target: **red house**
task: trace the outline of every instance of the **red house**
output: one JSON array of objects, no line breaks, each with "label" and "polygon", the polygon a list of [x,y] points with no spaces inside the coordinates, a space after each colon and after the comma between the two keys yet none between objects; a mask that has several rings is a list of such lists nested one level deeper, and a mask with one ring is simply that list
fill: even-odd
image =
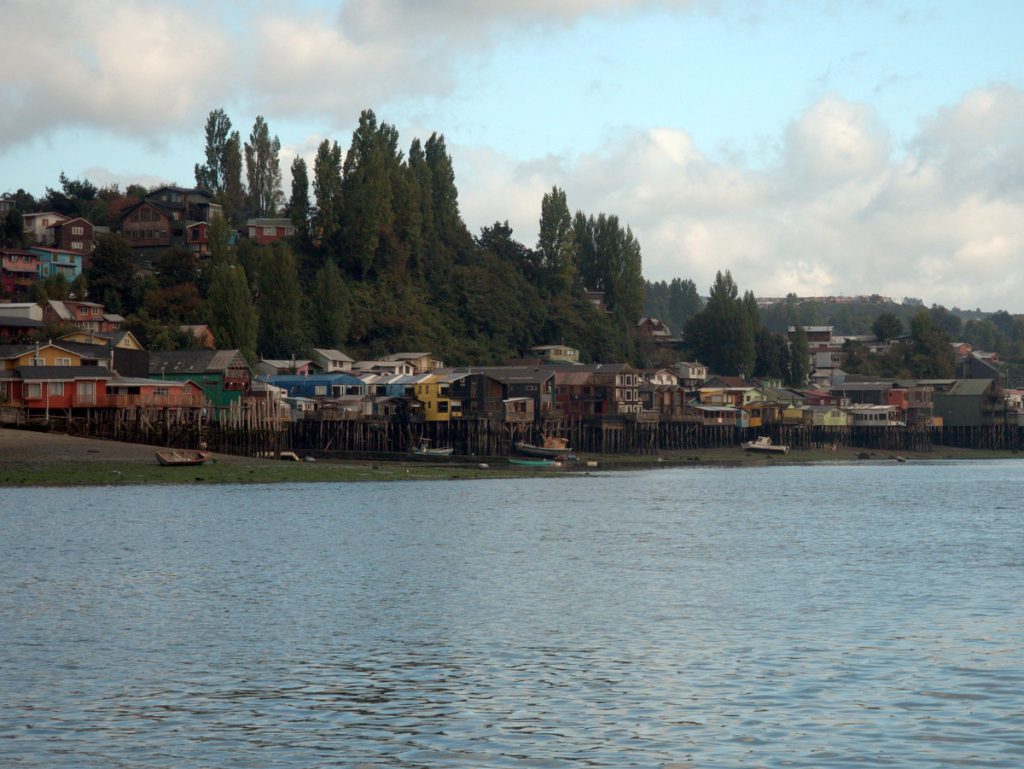
[{"label": "red house", "polygon": [[35,410],[64,410],[78,408],[105,407],[107,399],[106,386],[112,375],[109,370],[101,366],[21,366],[18,370],[0,372],[0,395],[7,404]]},{"label": "red house", "polygon": [[199,385],[191,381],[156,380],[145,378],[132,378],[115,376],[107,385],[107,402],[109,406],[120,408],[153,407],[200,407],[208,403],[205,394]]},{"label": "red house", "polygon": [[17,301],[24,301],[28,299],[30,290],[38,279],[39,261],[39,255],[29,251],[14,249],[1,249],[0,254],[0,296]]},{"label": "red house", "polygon": [[186,226],[186,240],[189,251],[201,257],[210,256],[208,234],[208,222],[197,222]]},{"label": "red house", "polygon": [[256,218],[247,220],[247,230],[248,238],[260,244],[269,244],[295,234],[296,228],[289,218]]}]

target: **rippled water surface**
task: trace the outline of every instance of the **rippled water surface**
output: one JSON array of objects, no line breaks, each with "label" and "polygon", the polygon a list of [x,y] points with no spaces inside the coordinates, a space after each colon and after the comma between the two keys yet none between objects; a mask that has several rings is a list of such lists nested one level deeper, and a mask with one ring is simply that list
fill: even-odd
[{"label": "rippled water surface", "polygon": [[843,767],[1024,766],[1024,462],[995,462],[665,470],[574,478],[377,484],[0,490],[0,765],[7,767]]}]

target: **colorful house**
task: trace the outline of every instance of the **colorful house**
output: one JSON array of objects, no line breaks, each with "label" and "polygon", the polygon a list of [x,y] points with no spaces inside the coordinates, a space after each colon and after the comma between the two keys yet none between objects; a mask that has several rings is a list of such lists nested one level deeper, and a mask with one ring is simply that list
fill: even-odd
[{"label": "colorful house", "polygon": [[99,407],[106,407],[106,385],[112,375],[108,369],[98,366],[82,366],[64,365],[52,366],[28,365],[15,370],[0,372],[0,380],[5,384],[0,390],[0,400],[7,404],[39,411],[49,411]]},{"label": "colorful house", "polygon": [[18,249],[0,249],[0,295],[17,301],[23,301],[28,299],[32,288],[39,278],[39,255],[31,251]]},{"label": "colorful house", "polygon": [[107,396],[106,401],[108,406],[119,408],[138,408],[143,407],[170,408],[189,407],[194,408],[206,405],[207,401],[204,391],[199,385],[191,381],[158,380],[147,378],[122,377],[115,374],[106,387]]},{"label": "colorful house", "polygon": [[452,384],[465,377],[464,373],[456,374],[434,374],[414,385],[414,395],[423,405],[424,419],[428,421],[446,422],[462,416],[462,405],[461,400],[452,397]]},{"label": "colorful house", "polygon": [[62,275],[66,282],[71,283],[83,273],[83,255],[73,251],[37,246],[27,249],[38,256],[38,274],[41,280]]},{"label": "colorful house", "polygon": [[289,218],[253,218],[246,221],[247,235],[249,239],[259,244],[270,244],[294,235],[297,231],[295,226]]},{"label": "colorful house", "polygon": [[293,397],[316,399],[339,399],[347,396],[361,398],[367,396],[367,387],[366,383],[350,374],[342,373],[332,374],[286,375],[273,375],[264,377],[264,381],[283,389],[288,397]]},{"label": "colorful house", "polygon": [[239,401],[248,390],[252,379],[251,369],[238,349],[224,350],[186,350],[150,352],[149,377],[162,380],[193,381],[201,387],[212,406],[226,406]]}]

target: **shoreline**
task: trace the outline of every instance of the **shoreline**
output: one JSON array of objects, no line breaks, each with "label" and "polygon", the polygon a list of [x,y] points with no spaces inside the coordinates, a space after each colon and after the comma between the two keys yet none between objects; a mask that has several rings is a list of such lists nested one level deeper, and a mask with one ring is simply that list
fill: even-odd
[{"label": "shoreline", "polygon": [[[205,465],[186,467],[159,467],[154,452],[163,447],[0,427],[0,488],[116,485],[237,484],[381,481],[543,477],[558,475],[584,475],[596,472],[688,467],[763,467],[800,464],[862,462],[934,461],[1024,458],[1024,454],[1008,451],[994,451],[936,447],[932,452],[897,452],[852,448],[829,450],[794,450],[784,455],[759,455],[746,453],[739,447],[662,452],[658,455],[582,455],[579,462],[556,468],[511,466],[504,457],[434,463],[397,457],[377,460],[322,459],[315,462],[295,462],[214,453]],[[596,467],[587,467],[587,460],[597,462]]]}]

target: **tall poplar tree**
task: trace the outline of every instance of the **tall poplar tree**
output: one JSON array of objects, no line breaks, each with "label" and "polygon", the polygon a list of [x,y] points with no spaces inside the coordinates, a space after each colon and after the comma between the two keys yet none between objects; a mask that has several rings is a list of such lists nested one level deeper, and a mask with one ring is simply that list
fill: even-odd
[{"label": "tall poplar tree", "polygon": [[579,249],[576,243],[572,223],[565,192],[557,187],[553,187],[551,192],[542,197],[537,250],[540,255],[545,285],[552,294],[566,293],[574,286],[577,272],[577,254]]},{"label": "tall poplar tree", "polygon": [[197,186],[214,194],[223,193],[227,186],[227,147],[230,136],[231,121],[222,108],[209,112],[205,130],[206,140],[205,153],[206,163],[195,165],[195,177]]},{"label": "tall poplar tree", "polygon": [[302,241],[308,237],[311,212],[311,207],[309,193],[309,181],[306,161],[301,157],[297,156],[293,161],[291,168],[292,181],[291,186],[291,195],[288,205],[288,213],[292,224],[296,227]]},{"label": "tall poplar tree", "polygon": [[337,260],[335,236],[341,226],[342,194],[342,151],[337,142],[331,143],[325,138],[319,146],[314,161],[313,189],[316,200],[316,208],[313,218],[315,235],[319,238],[323,248]]},{"label": "tall poplar tree", "polygon": [[283,198],[279,160],[280,142],[277,136],[270,137],[268,125],[262,116],[257,116],[248,141],[245,143],[244,152],[248,185],[248,201],[250,213],[255,217],[273,216],[280,208]]},{"label": "tall poplar tree", "polygon": [[238,348],[250,363],[255,361],[257,336],[257,314],[245,270],[236,260],[228,241],[228,226],[222,217],[216,217],[210,224],[208,235],[211,254],[207,269],[209,275],[206,281],[208,286],[207,299],[212,330],[219,348]]},{"label": "tall poplar tree", "polygon": [[343,167],[342,190],[345,203],[342,210],[342,218],[347,254],[352,260],[351,273],[362,279],[367,278],[373,270],[382,233],[390,228],[393,222],[391,165],[397,163],[397,131],[386,123],[379,125],[373,110],[363,110]]}]

